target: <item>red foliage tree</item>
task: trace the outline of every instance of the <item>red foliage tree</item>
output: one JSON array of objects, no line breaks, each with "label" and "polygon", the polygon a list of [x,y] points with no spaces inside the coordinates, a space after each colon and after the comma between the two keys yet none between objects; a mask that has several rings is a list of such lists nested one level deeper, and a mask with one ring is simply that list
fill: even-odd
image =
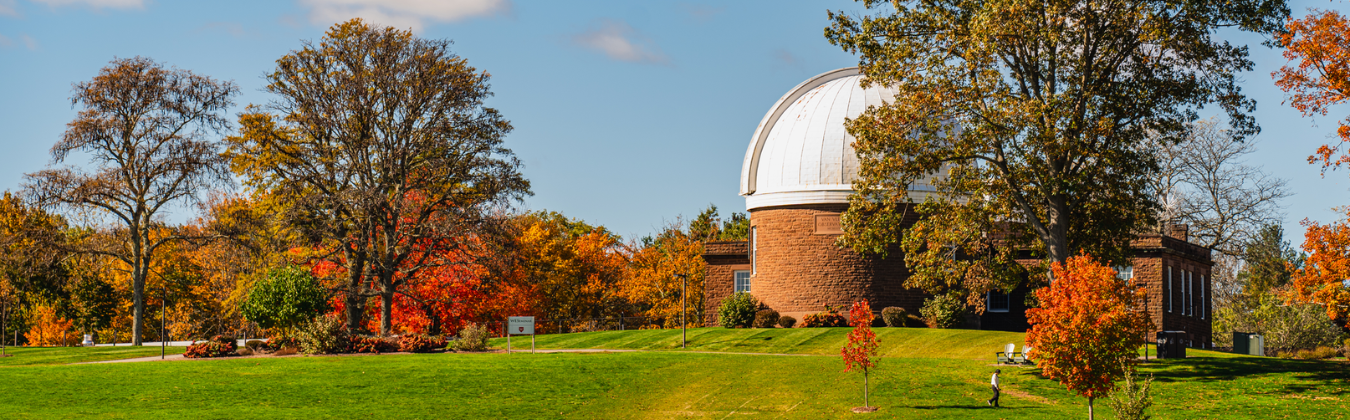
[{"label": "red foliage tree", "polygon": [[877,349],[879,344],[875,334],[871,329],[873,317],[868,300],[853,303],[850,312],[850,325],[855,328],[848,334],[848,342],[841,350],[841,354],[846,366],[845,373],[856,367],[864,374],[864,406],[859,408],[865,411],[873,411],[868,400],[869,377],[871,372],[876,366]]},{"label": "red foliage tree", "polygon": [[[1335,319],[1343,319],[1350,316],[1350,282],[1345,281],[1350,278],[1350,221],[1338,221],[1325,226],[1305,219],[1302,224],[1307,227],[1303,248],[1311,253],[1302,268],[1294,272],[1292,280],[1295,299],[1324,305],[1330,318]],[[1346,208],[1346,217],[1350,220],[1350,208]]]},{"label": "red foliage tree", "polygon": [[1041,367],[1043,375],[1057,380],[1068,389],[1088,398],[1089,419],[1093,417],[1092,400],[1105,395],[1113,389],[1115,381],[1123,377],[1126,364],[1121,361],[1130,361],[1137,357],[1137,351],[1145,342],[1145,335],[1153,327],[1144,305],[1145,290],[1117,277],[1115,272],[1086,255],[1080,255],[1065,262],[1052,264],[1053,280],[1050,286],[1036,290],[1035,295],[1041,307],[1026,310],[1031,329],[1026,334],[1029,355]]},{"label": "red foliage tree", "polygon": [[[1283,54],[1290,64],[1273,73],[1278,87],[1288,94],[1288,103],[1306,116],[1326,115],[1332,106],[1346,103],[1350,96],[1350,21],[1335,11],[1315,11],[1301,19],[1291,19],[1286,26],[1287,31],[1276,35],[1279,43],[1286,48]],[[1341,143],[1323,145],[1308,159],[1309,163],[1322,163],[1323,170],[1350,163],[1350,154],[1337,155],[1350,138],[1350,119],[1340,121],[1337,133]]]}]

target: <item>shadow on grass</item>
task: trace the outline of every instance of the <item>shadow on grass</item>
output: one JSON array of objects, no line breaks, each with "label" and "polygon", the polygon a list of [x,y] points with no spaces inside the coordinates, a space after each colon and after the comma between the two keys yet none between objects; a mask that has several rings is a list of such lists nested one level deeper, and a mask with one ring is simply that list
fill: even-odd
[{"label": "shadow on grass", "polygon": [[1000,407],[996,408],[985,405],[928,405],[924,406],[917,406],[901,407],[906,408],[924,410],[935,410],[958,409],[962,409],[973,410],[977,409],[982,410],[995,410],[999,411],[1010,410],[1019,410],[1024,408],[1018,407]]},{"label": "shadow on grass", "polygon": [[1350,364],[1337,362],[1256,357],[1220,358],[1201,357],[1181,359],[1165,359],[1149,363],[1154,370],[1155,382],[1170,382],[1196,380],[1207,381],[1230,381],[1249,376],[1288,374],[1301,383],[1285,385],[1284,389],[1289,392],[1304,392],[1317,390],[1325,393],[1339,395],[1350,393],[1341,387],[1327,387],[1326,384],[1346,381],[1350,376]]}]

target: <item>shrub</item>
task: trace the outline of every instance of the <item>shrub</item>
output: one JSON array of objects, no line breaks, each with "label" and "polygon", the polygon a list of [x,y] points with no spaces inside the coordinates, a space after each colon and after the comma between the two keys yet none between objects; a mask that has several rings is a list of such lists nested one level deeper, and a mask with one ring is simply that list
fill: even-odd
[{"label": "shrub", "polygon": [[345,352],[349,349],[348,336],[345,326],[345,321],[340,315],[329,314],[314,319],[302,327],[297,338],[300,349],[307,354],[332,354]]},{"label": "shrub", "polygon": [[488,340],[490,337],[490,333],[485,325],[471,323],[462,329],[458,337],[452,344],[453,350],[458,351],[486,351],[488,348]]},{"label": "shrub", "polygon": [[183,355],[188,358],[210,358],[231,356],[236,354],[237,348],[236,340],[233,337],[218,335],[213,337],[209,341],[199,342],[195,342],[187,347]]},{"label": "shrub", "polygon": [[329,310],[329,305],[326,291],[310,273],[301,267],[289,266],[270,271],[265,278],[259,281],[249,293],[242,306],[242,313],[245,318],[256,323],[263,328],[278,328],[287,329],[301,327],[320,314]]},{"label": "shrub", "polygon": [[751,294],[744,292],[736,292],[722,301],[718,311],[719,324],[726,328],[747,327],[751,326],[759,306],[758,302]]},{"label": "shrub", "polygon": [[278,351],[282,349],[298,349],[299,344],[297,338],[281,335],[269,338],[266,343],[267,348],[272,351]]},{"label": "shrub", "polygon": [[794,317],[783,315],[778,320],[778,325],[784,328],[792,328],[796,325],[797,321]]},{"label": "shrub", "polygon": [[245,347],[255,352],[259,350],[260,347],[266,350],[266,344],[263,340],[249,340],[245,342]]},{"label": "shrub", "polygon": [[1340,353],[1335,349],[1325,346],[1321,346],[1314,349],[1299,350],[1293,355],[1295,358],[1309,360],[1318,360],[1336,357]]},{"label": "shrub", "polygon": [[398,350],[402,352],[421,353],[428,352],[436,349],[443,348],[447,345],[445,339],[440,336],[433,336],[422,334],[410,334],[400,337],[398,345]]},{"label": "shrub", "polygon": [[766,309],[756,312],[753,324],[754,328],[774,328],[779,319],[779,314],[777,311],[770,309]]},{"label": "shrub", "polygon": [[236,350],[236,354],[240,356],[250,356],[254,354],[254,351],[247,347],[243,347]]},{"label": "shrub", "polygon": [[387,338],[367,336],[354,336],[349,338],[350,352],[355,353],[371,353],[378,354],[384,352],[392,352],[398,350],[398,345],[392,340]]},{"label": "shrub", "polygon": [[1132,368],[1126,367],[1125,371],[1124,382],[1108,395],[1108,404],[1116,414],[1116,419],[1127,420],[1144,420],[1149,418],[1145,412],[1152,404],[1151,396],[1149,395],[1152,379],[1151,375],[1140,382],[1137,375]]},{"label": "shrub", "polygon": [[294,347],[284,347],[272,353],[275,356],[283,356],[294,355],[298,353],[298,350]]},{"label": "shrub", "polygon": [[881,317],[887,327],[905,327],[908,319],[908,314],[905,309],[898,307],[886,307],[881,312]]},{"label": "shrub", "polygon": [[837,310],[829,306],[826,306],[826,311],[821,313],[811,314],[803,318],[801,325],[804,328],[827,327],[841,327],[848,326],[848,321],[843,315],[839,314]]},{"label": "shrub", "polygon": [[922,316],[933,328],[954,328],[960,325],[965,315],[966,305],[964,300],[955,292],[928,298],[920,310]]}]

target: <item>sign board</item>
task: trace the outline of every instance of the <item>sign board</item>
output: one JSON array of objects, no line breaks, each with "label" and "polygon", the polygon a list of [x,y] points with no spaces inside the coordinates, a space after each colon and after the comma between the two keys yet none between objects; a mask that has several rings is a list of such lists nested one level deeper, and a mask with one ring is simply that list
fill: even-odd
[{"label": "sign board", "polygon": [[511,335],[534,335],[534,317],[508,317],[508,333]]}]

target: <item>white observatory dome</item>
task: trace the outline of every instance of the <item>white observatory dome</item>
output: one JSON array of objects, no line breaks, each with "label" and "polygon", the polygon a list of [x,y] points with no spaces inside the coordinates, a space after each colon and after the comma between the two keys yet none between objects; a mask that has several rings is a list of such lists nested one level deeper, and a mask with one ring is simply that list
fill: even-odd
[{"label": "white observatory dome", "polygon": [[855,139],[845,131],[844,118],[856,118],[870,106],[877,106],[894,99],[895,89],[875,85],[866,89],[859,86],[862,76],[856,67],[831,71],[814,77],[798,85],[777,101],[762,120],[754,134],[743,163],[740,192],[747,200],[747,209],[775,206],[809,204],[846,203],[859,169],[858,157],[851,146]]}]

